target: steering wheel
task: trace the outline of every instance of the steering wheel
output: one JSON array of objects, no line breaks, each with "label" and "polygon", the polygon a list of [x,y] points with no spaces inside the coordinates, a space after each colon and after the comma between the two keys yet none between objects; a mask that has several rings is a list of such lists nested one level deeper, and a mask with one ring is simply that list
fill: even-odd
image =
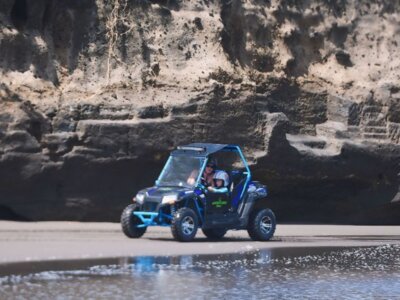
[{"label": "steering wheel", "polygon": [[208,192],[207,191],[207,187],[201,183],[200,182],[197,186],[197,188],[203,192],[204,193]]}]

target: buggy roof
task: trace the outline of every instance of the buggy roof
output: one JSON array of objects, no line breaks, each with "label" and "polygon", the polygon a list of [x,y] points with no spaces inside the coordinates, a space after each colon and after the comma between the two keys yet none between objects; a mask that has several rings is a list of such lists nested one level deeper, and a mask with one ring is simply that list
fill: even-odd
[{"label": "buggy roof", "polygon": [[172,152],[172,155],[190,155],[203,156],[207,156],[214,153],[219,151],[225,148],[225,149],[234,150],[238,149],[238,145],[223,144],[201,143],[192,143],[190,144],[176,147],[178,148]]}]

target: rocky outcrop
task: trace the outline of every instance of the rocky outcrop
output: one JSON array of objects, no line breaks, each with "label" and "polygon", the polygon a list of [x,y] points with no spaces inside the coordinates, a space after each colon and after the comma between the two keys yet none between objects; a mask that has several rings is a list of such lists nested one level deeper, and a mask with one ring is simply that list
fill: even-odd
[{"label": "rocky outcrop", "polygon": [[251,164],[255,179],[265,182],[270,190],[270,204],[282,222],[327,222],[377,224],[398,224],[400,215],[399,195],[400,151],[400,61],[398,55],[400,6],[390,1],[316,1],[311,3],[286,1],[206,1],[195,3],[184,1],[97,1],[8,0],[0,3],[0,217],[27,220],[94,220],[117,221],[121,211],[136,191],[154,182],[170,150],[178,145],[197,141],[241,144]]}]

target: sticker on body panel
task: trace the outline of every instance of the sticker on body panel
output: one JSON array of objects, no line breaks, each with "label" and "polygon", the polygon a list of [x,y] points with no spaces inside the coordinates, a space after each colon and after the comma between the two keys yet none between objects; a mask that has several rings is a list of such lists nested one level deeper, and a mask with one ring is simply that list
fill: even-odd
[{"label": "sticker on body panel", "polygon": [[222,208],[220,207],[227,205],[228,203],[227,201],[220,198],[216,201],[213,201],[211,204],[216,207],[218,208]]}]

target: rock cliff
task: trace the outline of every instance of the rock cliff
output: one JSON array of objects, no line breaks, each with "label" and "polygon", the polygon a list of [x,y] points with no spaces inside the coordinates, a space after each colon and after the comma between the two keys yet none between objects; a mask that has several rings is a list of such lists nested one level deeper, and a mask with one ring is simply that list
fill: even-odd
[{"label": "rock cliff", "polygon": [[270,204],[281,222],[315,222],[381,224],[400,224],[400,50],[400,1],[335,0],[331,1],[259,0],[182,1],[178,0],[34,0],[2,0],[0,6],[0,217],[24,220],[82,220],[117,221],[121,211],[138,189],[152,184],[170,151],[177,145],[196,141],[240,144],[251,163],[255,179],[265,182],[270,188]]}]

